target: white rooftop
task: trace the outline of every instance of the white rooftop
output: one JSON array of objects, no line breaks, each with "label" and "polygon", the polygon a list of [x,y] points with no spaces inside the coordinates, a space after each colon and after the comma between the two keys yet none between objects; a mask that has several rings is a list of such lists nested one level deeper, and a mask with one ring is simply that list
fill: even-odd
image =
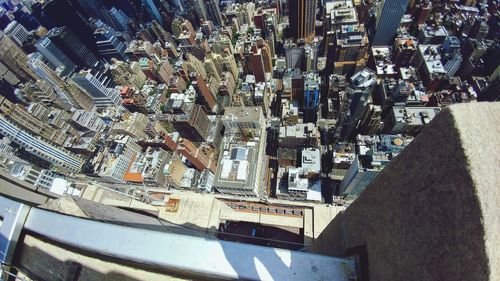
[{"label": "white rooftop", "polygon": [[315,148],[306,148],[302,150],[301,166],[304,170],[305,175],[306,174],[311,173],[320,173],[321,171],[321,155],[319,149]]}]

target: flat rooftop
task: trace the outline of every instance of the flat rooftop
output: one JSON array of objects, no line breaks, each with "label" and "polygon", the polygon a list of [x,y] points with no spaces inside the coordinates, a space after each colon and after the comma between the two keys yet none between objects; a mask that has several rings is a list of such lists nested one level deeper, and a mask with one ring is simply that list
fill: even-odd
[{"label": "flat rooftop", "polygon": [[440,45],[419,45],[418,48],[424,60],[427,69],[430,74],[436,74],[440,73],[445,74],[448,72],[444,69],[444,67],[441,61],[440,49]]},{"label": "flat rooftop", "polygon": [[257,140],[245,143],[241,142],[231,143],[227,147],[220,155],[216,173],[215,174],[214,186],[225,187],[229,188],[233,187],[253,189],[255,184],[256,176],[256,165],[255,163],[259,150],[261,138]]}]

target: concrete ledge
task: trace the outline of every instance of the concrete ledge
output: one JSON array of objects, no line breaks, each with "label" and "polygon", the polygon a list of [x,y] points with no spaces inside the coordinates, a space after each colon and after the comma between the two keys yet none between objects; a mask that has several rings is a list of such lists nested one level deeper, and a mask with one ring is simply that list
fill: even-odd
[{"label": "concrete ledge", "polygon": [[319,252],[331,254],[356,256],[363,264],[361,278],[368,278],[372,281],[385,280],[500,280],[500,218],[499,214],[500,198],[500,103],[473,103],[448,107],[438,114],[413,142],[382,171],[374,181],[346,211],[332,222],[322,234],[313,248]]}]

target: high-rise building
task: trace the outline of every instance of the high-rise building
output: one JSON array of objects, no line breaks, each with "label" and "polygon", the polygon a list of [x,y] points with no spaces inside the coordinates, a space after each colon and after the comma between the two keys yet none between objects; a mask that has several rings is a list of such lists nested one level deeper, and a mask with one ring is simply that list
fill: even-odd
[{"label": "high-rise building", "polygon": [[269,43],[265,40],[260,37],[256,39],[256,43],[257,47],[261,50],[263,63],[264,65],[264,69],[266,73],[271,73],[273,68],[272,61],[272,52]]},{"label": "high-rise building", "polygon": [[[343,197],[349,200],[357,198],[368,185],[369,185],[382,169],[390,160],[388,156],[391,151],[389,149],[386,151],[379,151],[377,145],[380,141],[378,136],[373,137],[367,136],[358,136],[357,142],[357,146],[360,151],[360,153],[356,155],[351,165],[347,171],[339,187],[340,193]],[[401,144],[403,141],[400,138]]]},{"label": "high-rise building", "polygon": [[147,135],[146,135],[145,131],[149,122],[148,117],[144,114],[136,112],[126,117],[122,122],[114,122],[113,126],[109,130],[110,134],[118,134],[127,135],[136,139],[147,139]]},{"label": "high-rise building", "polygon": [[95,111],[75,110],[72,115],[70,121],[73,125],[79,129],[85,130],[89,130],[97,133],[101,131],[105,124],[104,122]]},{"label": "high-rise building", "polygon": [[127,46],[121,41],[117,37],[112,30],[104,28],[99,28],[94,32],[94,36],[96,40],[97,47],[99,55],[103,58],[108,61],[114,58],[122,60],[127,60],[127,57],[125,55],[125,51]]},{"label": "high-rise building", "polygon": [[171,35],[171,34],[166,31],[156,20],[154,20],[148,24],[147,27],[148,30],[152,35],[155,39],[152,43],[154,43],[159,42],[162,46],[166,44],[168,42],[173,42],[174,40]]},{"label": "high-rise building", "polygon": [[317,117],[319,101],[319,94],[321,82],[320,78],[317,74],[310,73],[306,78],[304,88],[303,108],[304,117],[303,115],[304,122],[311,122],[315,123],[317,121]]},{"label": "high-rise building", "polygon": [[10,122],[0,114],[0,133],[24,149],[28,153],[49,163],[56,169],[77,173],[81,170],[85,161],[80,157],[61,148],[56,147],[49,143],[26,132]]},{"label": "high-rise building", "polygon": [[396,35],[397,29],[399,28],[401,20],[406,10],[408,4],[408,0],[383,0],[380,5],[376,17],[376,21],[374,38],[372,44],[374,46],[387,45],[391,45],[392,41]]},{"label": "high-rise building", "polygon": [[459,39],[455,36],[448,36],[444,41],[442,47],[442,63],[444,68],[447,72],[450,77],[454,76],[457,71],[461,65],[462,61],[462,55],[461,50],[460,43]]},{"label": "high-rise building", "polygon": [[124,177],[134,160],[141,151],[141,147],[137,144],[133,138],[129,136],[117,135],[112,141],[110,146],[107,146],[101,155],[97,155],[94,159],[101,159],[95,168],[96,173],[104,180],[110,182],[125,183]]},{"label": "high-rise building", "polygon": [[207,109],[207,111],[212,111],[212,113],[215,109],[217,104],[213,93],[211,92],[202,76],[196,73],[191,73],[190,76],[190,80],[191,78],[192,85],[197,91],[200,96],[201,104],[205,105]]},{"label": "high-rise building", "polygon": [[38,52],[43,55],[52,66],[56,68],[58,73],[63,76],[71,75],[77,66],[76,66],[75,62],[65,55],[62,50],[57,47],[48,37],[44,37],[36,42],[35,46]]},{"label": "high-rise building", "polygon": [[87,110],[91,110],[94,104],[93,100],[90,96],[75,85],[73,83],[69,78],[62,78],[57,74],[56,70],[49,66],[40,53],[35,52],[28,56],[28,62],[31,69],[41,78],[52,86],[57,94],[62,97],[66,100],[75,108],[81,108]]},{"label": "high-rise building", "polygon": [[[214,187],[219,193],[241,196],[249,196],[254,197],[263,195],[263,190],[264,186],[262,169],[267,166],[264,158],[265,144],[265,120],[262,107],[227,107],[222,118],[222,122],[225,128],[225,135],[231,135],[231,141],[224,144],[224,151],[220,151],[218,164],[215,176]],[[246,139],[250,136],[253,141],[239,139],[242,137]]]},{"label": "high-rise building", "polygon": [[206,77],[207,75],[206,71],[202,62],[192,54],[187,54],[188,62],[185,62],[187,65],[188,70],[191,72],[196,72],[202,76],[202,77]]},{"label": "high-rise building", "polygon": [[495,71],[490,77],[488,83],[489,81],[489,83],[485,90],[478,96],[478,100],[481,101],[500,101],[500,66],[498,66]]},{"label": "high-rise building", "polygon": [[364,37],[365,30],[363,26],[359,24],[355,6],[352,0],[338,0],[326,2],[324,7],[323,34],[324,55],[326,56],[327,61],[338,62],[337,66],[334,64],[326,65],[325,68],[328,75],[333,73],[334,67],[337,67],[336,74],[350,71],[354,68],[353,64],[358,63],[348,60],[342,60],[344,55],[352,56],[356,54],[356,47],[363,49],[363,44],[366,40]]},{"label": "high-rise building", "polygon": [[205,59],[203,63],[208,75],[214,76],[215,78],[219,80],[221,79],[222,71],[222,66],[220,62],[221,62],[222,58],[220,55],[216,54],[209,53]]},{"label": "high-rise building", "polygon": [[114,82],[119,85],[136,87],[135,88],[140,90],[147,80],[146,75],[142,71],[138,63],[137,62],[133,62],[130,64],[126,62],[122,61],[116,61],[116,59],[110,67],[110,70],[113,77]]},{"label": "high-rise building", "polygon": [[368,60],[368,39],[363,25],[358,24],[356,25],[343,25],[336,31],[336,39],[337,41],[336,46],[334,70],[334,74],[341,75],[346,74],[350,76],[365,67]]},{"label": "high-rise building", "polygon": [[432,1],[422,0],[420,2],[415,5],[412,9],[413,12],[412,15],[416,20],[416,24],[420,25],[425,24],[426,21],[432,9]]},{"label": "high-rise building", "polygon": [[15,177],[26,182],[35,186],[36,187],[40,187],[49,190],[51,187],[54,181],[58,176],[58,175],[50,170],[46,169],[42,169],[34,165],[27,164],[20,162],[15,162],[12,167],[10,173]]},{"label": "high-rise building", "polygon": [[[97,52],[95,41],[93,37],[93,31],[87,23],[87,17],[86,13],[80,5],[76,1],[66,0],[52,0],[44,2],[43,6],[43,12],[54,25],[58,27],[66,26],[69,29],[75,34],[79,41],[93,52]],[[94,1],[85,1],[88,2],[96,2]],[[62,46],[61,49],[65,49]]]},{"label": "high-rise building", "polygon": [[174,19],[172,23],[172,31],[175,36],[178,37],[182,32],[186,32],[195,33],[195,30],[192,24],[188,19],[182,18],[179,17],[179,18]]},{"label": "high-rise building", "polygon": [[[426,45],[420,44],[417,48],[417,52],[412,62],[418,72],[419,76],[427,90],[432,91],[436,90],[443,85],[447,84],[450,76],[444,67],[442,61],[442,57],[440,51],[440,45]],[[457,58],[461,59],[461,55],[457,53]],[[450,67],[451,70],[451,64]]]},{"label": "high-rise building", "polygon": [[12,21],[4,30],[4,33],[18,44],[18,46],[23,46],[23,45],[28,39],[30,35],[27,29],[22,25],[16,21]]},{"label": "high-rise building", "polygon": [[158,8],[155,4],[153,0],[142,0],[143,4],[146,6],[146,10],[150,13],[151,17],[157,21],[161,24],[163,24],[163,19]]},{"label": "high-rise building", "polygon": [[212,21],[214,25],[218,26],[222,26],[223,22],[223,20],[220,9],[219,4],[219,0],[208,0],[206,3],[206,9],[208,18]]},{"label": "high-rise building", "polygon": [[47,82],[43,80],[37,80],[36,82],[32,81],[29,81],[23,84],[21,88],[22,97],[26,98],[31,101],[43,103],[44,105],[52,107],[53,106],[67,110],[70,110],[71,104],[65,95],[60,95],[54,91],[54,88]]},{"label": "high-rise building", "polygon": [[370,135],[374,135],[380,130],[382,126],[381,117],[382,110],[381,106],[377,105],[369,104],[365,109],[365,111],[362,116],[359,124],[356,129],[357,134]]},{"label": "high-rise building", "polygon": [[211,155],[201,147],[197,147],[194,143],[186,139],[182,139],[179,143],[177,148],[177,152],[178,152],[188,159],[188,160],[194,167],[200,171],[203,171],[204,169],[208,169],[213,172],[215,172],[216,160],[210,159]]},{"label": "high-rise building", "polygon": [[286,68],[290,68],[304,69],[305,62],[304,64],[304,47],[297,46],[296,44],[289,42],[288,41],[285,45],[285,54]]},{"label": "high-rise building", "polygon": [[394,45],[394,56],[393,60],[396,66],[399,67],[406,67],[410,66],[410,63],[416,52],[416,42],[411,38],[396,38]]},{"label": "high-rise building", "polygon": [[112,105],[120,105],[122,101],[120,94],[118,89],[116,89],[112,77],[108,74],[106,70],[100,70],[96,68],[95,69],[83,70],[79,72],[74,74],[71,78],[78,86],[87,91],[94,101],[96,107],[100,109],[105,108]]},{"label": "high-rise building", "polygon": [[289,24],[290,33],[294,40],[304,39],[307,43],[311,42],[315,34],[316,5],[316,0],[292,0],[288,2],[289,16]]},{"label": "high-rise building", "polygon": [[255,77],[255,81],[258,82],[265,82],[265,71],[263,57],[262,50],[256,46],[254,46],[256,45],[252,46],[252,51],[250,54],[250,60],[251,68],[252,72]]},{"label": "high-rise building", "polygon": [[91,110],[94,106],[95,103],[93,99],[90,95],[90,94],[83,90],[69,77],[65,77],[64,80],[65,84],[64,85],[63,91],[68,95],[75,105],[73,106],[76,108],[81,108],[87,110]]},{"label": "high-rise building", "polygon": [[305,56],[305,70],[309,72],[311,71],[315,71],[317,70],[318,58],[318,44],[316,43],[312,43],[314,44],[309,44],[305,46],[304,50]]},{"label": "high-rise building", "polygon": [[168,83],[172,76],[174,71],[172,66],[168,60],[164,60],[164,61],[159,63],[158,66],[156,75],[157,79],[161,81],[163,83]]},{"label": "high-rise building", "polygon": [[263,113],[262,107],[225,107],[225,113],[221,120],[225,128],[226,132],[233,134],[240,134],[244,135],[249,133],[255,136],[259,136],[263,128],[265,128],[265,119]]},{"label": "high-rise building", "polygon": [[209,39],[209,41],[212,45],[212,51],[216,53],[222,54],[222,53],[227,51],[231,54],[234,54],[234,48],[232,44],[231,39],[230,37],[224,34],[217,33],[212,36],[213,37]]},{"label": "high-rise building", "polygon": [[437,107],[418,107],[414,106],[410,107],[406,107],[403,105],[394,105],[389,112],[385,118],[383,124],[384,125],[381,132],[391,134],[402,134],[415,136],[420,133],[425,126],[440,112],[441,108]]},{"label": "high-rise building", "polygon": [[101,14],[106,23],[112,27],[116,30],[124,32],[126,32],[129,30],[128,23],[130,19],[123,11],[115,7],[110,8],[112,9],[104,9],[106,8],[101,9]]},{"label": "high-rise building", "polygon": [[340,136],[341,139],[345,139],[352,138],[356,128],[368,104],[372,102],[372,98],[371,95],[376,84],[376,73],[368,68],[366,68],[351,77],[350,83],[347,89],[347,105],[348,107],[346,111],[341,113],[337,128],[336,136]]},{"label": "high-rise building", "polygon": [[210,126],[210,122],[207,116],[202,107],[198,105],[194,105],[191,110],[188,114],[178,114],[174,115],[174,119],[172,121],[172,126],[178,131],[181,136],[190,140],[194,142],[202,142],[206,141],[209,132]]},{"label": "high-rise building", "polygon": [[27,111],[25,107],[20,104],[15,104],[0,96],[0,114],[2,114],[8,119],[15,124],[25,130],[31,133],[41,137],[48,141],[57,145],[62,145],[66,139],[67,135],[59,130],[50,126],[50,125],[38,119]]},{"label": "high-rise building", "polygon": [[[3,77],[5,73],[10,72],[12,73],[9,75],[13,75],[16,77],[8,77],[7,81],[18,82],[17,79],[23,82],[31,80],[35,80],[38,78],[29,67],[27,61],[27,57],[23,50],[10,38],[0,31],[0,66],[5,66],[2,69],[4,73],[1,74]],[[14,83],[14,85],[18,83]]]},{"label": "high-rise building", "polygon": [[77,33],[75,33],[67,27],[58,27],[60,28],[55,28],[49,31],[47,38],[61,51],[72,61],[77,65],[80,66],[94,67],[99,61],[98,57],[94,54],[92,50],[81,40]]},{"label": "high-rise building", "polygon": [[308,147],[314,147],[318,145],[319,133],[314,123],[300,123],[293,125],[285,126],[281,126],[279,130],[278,143],[280,148],[287,149],[294,149]]}]

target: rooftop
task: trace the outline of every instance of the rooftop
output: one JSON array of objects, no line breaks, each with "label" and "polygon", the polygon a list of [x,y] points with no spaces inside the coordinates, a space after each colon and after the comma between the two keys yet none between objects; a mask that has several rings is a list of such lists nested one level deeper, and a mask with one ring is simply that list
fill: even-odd
[{"label": "rooftop", "polygon": [[422,27],[421,26],[421,31],[422,31],[425,37],[431,37],[438,36],[443,37],[448,35],[449,34],[447,30],[444,26],[432,26],[426,25]]},{"label": "rooftop", "polygon": [[429,123],[439,112],[442,109],[438,107],[412,107],[394,106],[392,110],[393,110],[395,117],[397,122],[401,122],[413,125],[424,125]]},{"label": "rooftop", "polygon": [[315,125],[312,123],[301,123],[289,126],[284,126],[280,127],[279,136],[281,138],[301,138],[316,137],[317,133],[317,129]]},{"label": "rooftop", "polygon": [[430,74],[446,74],[447,72],[444,68],[444,67],[441,61],[440,49],[440,45],[420,45],[419,44],[418,49],[422,56],[423,57],[426,68]]},{"label": "rooftop", "polygon": [[364,69],[354,74],[351,78],[351,86],[355,87],[356,88],[366,88],[371,86],[375,84],[376,82],[376,78],[375,73],[371,70],[367,68]]},{"label": "rooftop", "polygon": [[338,1],[326,2],[326,14],[330,16],[332,25],[339,26],[345,24],[356,23],[358,22],[357,15],[354,5],[352,0],[346,1]]},{"label": "rooftop", "polygon": [[312,173],[314,174],[315,173],[319,174],[321,170],[321,155],[319,149],[315,148],[306,148],[302,150],[302,153],[301,166],[306,174]]},{"label": "rooftop", "polygon": [[253,189],[257,175],[256,174],[256,168],[255,161],[256,161],[260,146],[260,140],[245,142],[234,140],[230,140],[226,139],[226,143],[224,143],[224,149],[220,154],[216,172],[215,175],[214,186],[227,187],[239,187]]},{"label": "rooftop", "polygon": [[262,108],[257,106],[253,107],[226,107],[224,117],[223,115],[222,120],[232,120],[236,121],[237,120],[240,122],[244,122],[244,120],[255,122],[260,119],[262,112]]}]

